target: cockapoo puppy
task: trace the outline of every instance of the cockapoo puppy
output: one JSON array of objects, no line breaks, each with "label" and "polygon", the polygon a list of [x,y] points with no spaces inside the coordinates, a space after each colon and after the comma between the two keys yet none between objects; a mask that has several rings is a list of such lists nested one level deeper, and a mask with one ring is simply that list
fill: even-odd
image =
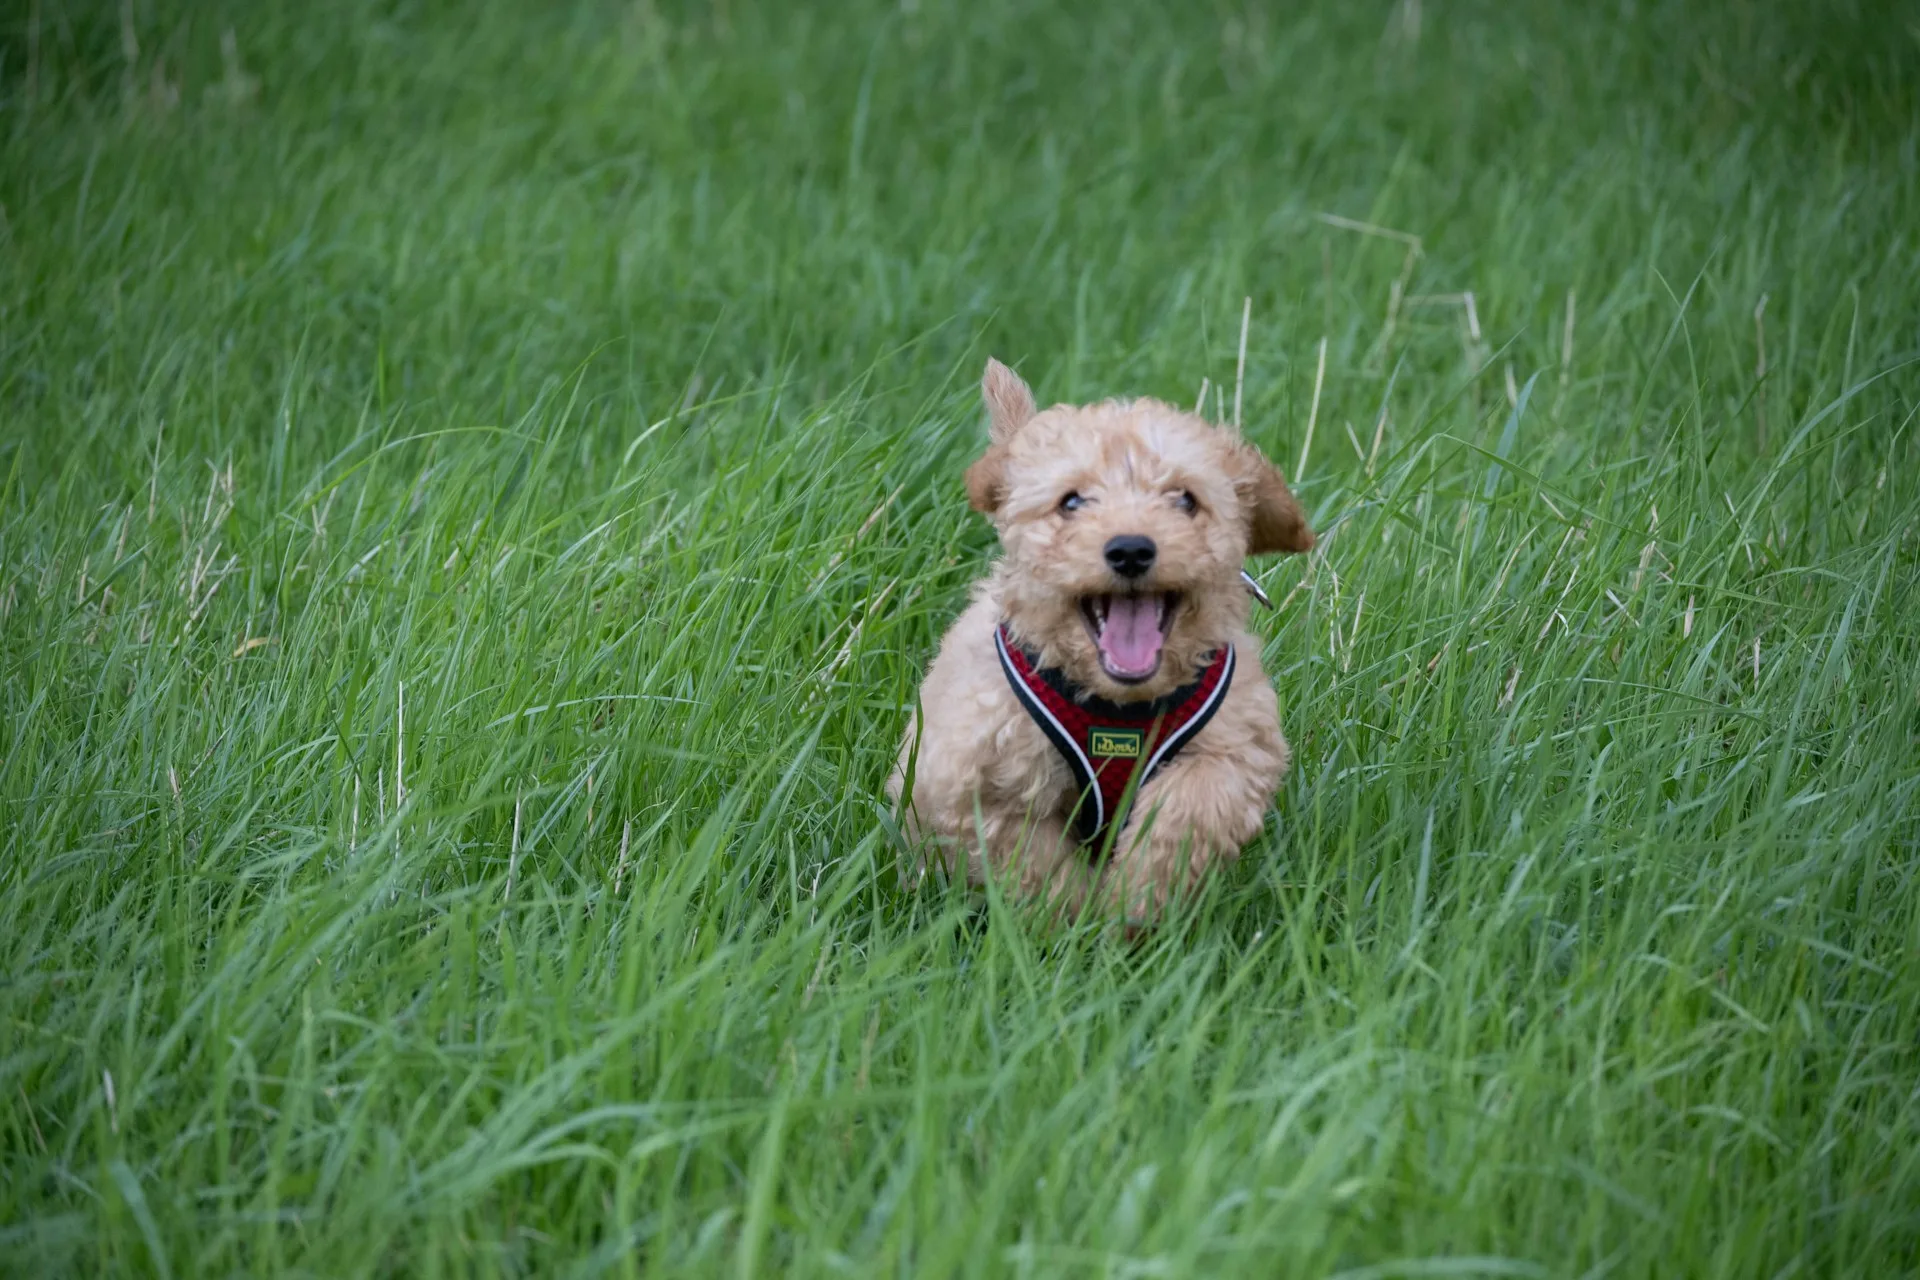
[{"label": "cockapoo puppy", "polygon": [[945,639],[930,668],[889,789],[910,839],[935,851],[949,873],[981,884],[990,873],[1020,892],[1077,912],[1086,905],[1142,923],[1256,835],[1290,760],[1257,638],[1248,630],[1249,594],[1242,570],[1248,554],[1309,551],[1315,537],[1279,470],[1235,433],[1155,399],[1119,400],[1038,410],[1028,386],[1005,365],[990,359],[981,385],[990,418],[990,446],[965,475],[970,504],[992,520],[1004,550]]}]

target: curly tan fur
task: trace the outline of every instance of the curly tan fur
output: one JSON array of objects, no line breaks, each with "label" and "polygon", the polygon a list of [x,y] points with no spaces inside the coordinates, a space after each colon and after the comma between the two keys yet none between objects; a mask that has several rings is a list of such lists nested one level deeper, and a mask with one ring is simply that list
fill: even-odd
[{"label": "curly tan fur", "polygon": [[[1315,537],[1279,471],[1237,434],[1160,401],[1144,399],[1036,409],[1031,391],[1009,368],[990,359],[981,385],[990,419],[990,446],[966,474],[969,501],[992,520],[1004,550],[945,639],[921,689],[920,714],[909,728],[888,791],[898,803],[911,775],[912,793],[904,817],[910,835],[930,841],[950,872],[976,883],[1000,874],[1019,891],[1076,911],[1089,902],[1139,923],[1255,837],[1290,760],[1239,574],[1248,554],[1311,549]],[[1239,667],[1223,705],[1196,738],[1143,786],[1106,866],[1098,868],[1067,825],[1078,796],[1070,770],[1015,698],[998,664],[992,633],[1003,620],[1015,640],[1091,694],[1118,702],[1152,700],[1190,682],[1220,645],[1233,644]],[[1179,594],[1157,669],[1147,678],[1123,683],[1107,673],[1080,601],[1121,589],[1102,552],[1120,534],[1146,534],[1158,547],[1153,567],[1131,588]],[[1069,491],[1083,496],[1077,509],[1062,508]]]}]

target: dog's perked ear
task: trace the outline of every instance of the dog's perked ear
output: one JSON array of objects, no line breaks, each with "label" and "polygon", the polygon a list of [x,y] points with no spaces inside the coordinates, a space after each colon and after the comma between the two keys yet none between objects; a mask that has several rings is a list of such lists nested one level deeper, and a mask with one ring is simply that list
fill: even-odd
[{"label": "dog's perked ear", "polygon": [[989,413],[990,446],[984,455],[967,469],[965,479],[970,505],[976,510],[989,515],[997,510],[1004,496],[1005,445],[1037,412],[1031,389],[1008,367],[990,356],[982,380],[982,396]]},{"label": "dog's perked ear", "polygon": [[1235,473],[1234,480],[1249,513],[1249,555],[1283,552],[1307,553],[1315,546],[1316,539],[1303,510],[1287,485],[1281,472],[1252,445],[1241,441],[1234,446]]},{"label": "dog's perked ear", "polygon": [[996,444],[1004,443],[1037,414],[1036,405],[1031,389],[1013,370],[995,358],[989,357],[981,383],[982,395],[990,416],[990,440]]}]

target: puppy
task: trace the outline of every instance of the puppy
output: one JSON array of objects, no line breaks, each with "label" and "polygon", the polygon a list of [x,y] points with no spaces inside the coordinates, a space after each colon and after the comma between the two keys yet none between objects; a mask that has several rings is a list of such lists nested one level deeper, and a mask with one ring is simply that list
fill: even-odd
[{"label": "puppy", "polygon": [[1004,364],[989,359],[981,387],[990,419],[990,446],[965,474],[970,505],[992,519],[1004,551],[946,636],[927,676],[889,788],[910,838],[934,850],[949,874],[980,884],[988,875],[1077,914],[1086,905],[1142,924],[1256,835],[1290,760],[1257,640],[1248,630],[1249,595],[1241,568],[1248,554],[1309,551],[1315,536],[1279,470],[1236,434],[1155,399],[1037,408],[1028,386]]}]

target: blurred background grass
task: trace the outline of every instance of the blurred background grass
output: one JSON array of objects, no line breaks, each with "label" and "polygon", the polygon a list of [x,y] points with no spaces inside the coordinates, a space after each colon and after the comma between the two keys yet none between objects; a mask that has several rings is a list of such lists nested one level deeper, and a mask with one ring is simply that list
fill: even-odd
[{"label": "blurred background grass", "polygon": [[[0,17],[0,807],[0,1260],[9,1270],[1181,1274],[1892,1274],[1917,1264],[1920,712],[1914,444],[1920,23],[1891,4],[1088,4],[24,4]],[[1045,400],[1140,393],[1207,402],[1282,460],[1326,539],[1315,557],[1256,566],[1282,609],[1260,616],[1297,760],[1268,835],[1181,925],[1135,951],[897,892],[879,788],[925,659],[991,550],[957,483],[981,436],[971,385],[988,351],[1018,364]]]}]

